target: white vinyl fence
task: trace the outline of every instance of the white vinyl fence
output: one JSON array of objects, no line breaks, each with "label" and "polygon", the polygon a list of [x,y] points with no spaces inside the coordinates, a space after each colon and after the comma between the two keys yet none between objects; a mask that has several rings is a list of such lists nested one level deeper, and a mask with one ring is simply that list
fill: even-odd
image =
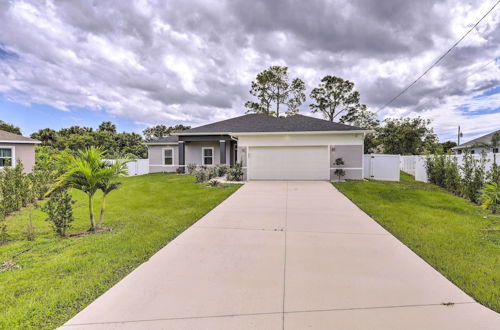
[{"label": "white vinyl fence", "polygon": [[[142,175],[150,173],[149,172],[149,160],[147,159],[138,159],[127,162],[128,174],[130,176]],[[105,160],[114,164],[115,160],[114,160]]]},{"label": "white vinyl fence", "polygon": [[[426,169],[425,164],[425,156],[401,156],[400,169],[407,173],[415,176],[415,180],[420,181],[426,182],[428,181]],[[496,157],[497,165],[500,161],[500,153],[495,154],[491,153],[487,153],[487,161],[484,168],[488,171],[493,163],[494,157]],[[463,155],[451,155],[447,157],[455,157],[459,166],[461,166],[463,162]],[[481,154],[474,154],[473,157],[477,160],[481,159]]]},{"label": "white vinyl fence", "polygon": [[400,181],[400,155],[373,154],[368,154],[364,156],[364,170],[363,177],[369,179],[387,181]]}]

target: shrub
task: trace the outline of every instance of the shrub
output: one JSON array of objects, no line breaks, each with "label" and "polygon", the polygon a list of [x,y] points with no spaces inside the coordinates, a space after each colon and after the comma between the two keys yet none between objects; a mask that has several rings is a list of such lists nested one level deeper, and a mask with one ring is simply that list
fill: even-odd
[{"label": "shrub", "polygon": [[0,245],[1,245],[7,242],[8,238],[7,230],[7,226],[5,216],[2,210],[0,210]]},{"label": "shrub", "polygon": [[445,159],[444,178],[444,188],[451,192],[455,194],[460,194],[460,183],[461,179],[457,161],[455,157],[448,157]]},{"label": "shrub", "polygon": [[334,170],[334,174],[338,177],[339,182],[341,179],[341,177],[345,176],[346,173],[344,169],[339,169],[341,168]]},{"label": "shrub", "polygon": [[436,155],[427,156],[425,166],[426,164],[426,170],[429,182],[442,187],[445,187],[445,178],[446,156],[442,155],[434,154]]},{"label": "shrub", "polygon": [[72,206],[76,202],[72,200],[71,195],[67,191],[61,189],[53,192],[50,197],[46,204],[42,206],[42,210],[48,215],[47,221],[51,222],[52,225],[55,232],[58,236],[65,237],[67,229],[70,228],[70,224],[74,219],[73,215]]},{"label": "shrub", "polygon": [[483,188],[481,193],[482,201],[482,206],[484,209],[488,209],[492,211],[493,214],[497,213],[500,209],[500,184],[494,182],[487,185]]},{"label": "shrub", "polygon": [[179,168],[176,168],[176,173],[178,174],[182,174],[183,173],[183,169],[181,167],[177,167]]},{"label": "shrub", "polygon": [[339,166],[344,165],[344,163],[343,158],[338,158],[336,159],[335,160],[335,165]]},{"label": "shrub", "polygon": [[211,166],[206,169],[207,175],[207,180],[210,180],[218,176],[217,169],[215,166]]},{"label": "shrub", "polygon": [[474,170],[476,165],[476,161],[472,155],[469,151],[465,151],[463,155],[462,162],[462,166],[459,167],[462,173],[461,188],[461,195],[466,198],[472,201],[476,200],[477,193],[474,189]]},{"label": "shrub", "polygon": [[213,180],[208,181],[208,186],[211,187],[218,187],[220,184],[220,182],[216,180],[212,179]]},{"label": "shrub", "polygon": [[197,168],[197,164],[193,163],[189,163],[188,165],[187,163],[187,173],[189,174],[193,174],[193,173]]},{"label": "shrub", "polygon": [[243,167],[241,162],[238,162],[234,164],[233,167],[228,169],[226,175],[226,179],[229,181],[241,181],[244,173],[242,167]]},{"label": "shrub", "polygon": [[202,183],[207,181],[208,179],[207,170],[200,168],[198,169],[196,169],[193,173],[195,177],[196,183]]},{"label": "shrub", "polygon": [[35,228],[32,221],[32,210],[30,210],[28,217],[28,221],[25,228],[25,232],[24,234],[27,240],[30,241],[34,241],[35,239]]},{"label": "shrub", "polygon": [[219,177],[224,177],[226,174],[229,168],[226,164],[219,164],[215,166],[216,176]]}]

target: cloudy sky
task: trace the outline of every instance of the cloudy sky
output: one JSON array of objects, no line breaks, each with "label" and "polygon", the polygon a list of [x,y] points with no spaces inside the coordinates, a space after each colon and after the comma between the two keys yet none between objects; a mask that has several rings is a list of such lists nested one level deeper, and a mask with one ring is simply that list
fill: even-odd
[{"label": "cloudy sky", "polygon": [[[113,120],[121,130],[141,131],[145,126],[162,123],[198,125],[243,114],[251,82],[257,73],[272,65],[288,65],[292,77],[301,77],[306,83],[308,94],[324,75],[336,75],[354,81],[364,103],[375,112],[421,73],[481,18],[498,1],[370,0],[281,1],[247,0],[210,1],[206,0],[143,0],[134,2],[115,0],[28,1],[0,0],[0,119],[15,123],[27,134],[44,127],[58,128],[73,125],[96,125],[103,120]],[[433,126],[442,140],[455,138],[456,127],[460,123],[467,139],[500,128],[500,4],[469,36],[423,79],[390,106],[377,113],[380,118],[402,116],[422,116],[433,120]],[[300,110],[304,115],[309,113],[307,101]]]}]

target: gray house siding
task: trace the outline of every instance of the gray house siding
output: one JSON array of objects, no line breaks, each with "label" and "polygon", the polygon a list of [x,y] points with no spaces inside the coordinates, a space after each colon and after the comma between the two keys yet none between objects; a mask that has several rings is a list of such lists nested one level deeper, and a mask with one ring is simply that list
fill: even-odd
[{"label": "gray house siding", "polygon": [[[330,180],[335,181],[339,179],[334,173],[337,168],[342,168],[345,172],[345,176],[341,179],[354,180],[363,180],[363,155],[364,149],[362,145],[337,145],[335,146],[331,146],[330,151]],[[344,165],[338,166],[335,163],[335,159],[342,158],[344,162]]]},{"label": "gray house siding", "polygon": [[[150,173],[167,172],[175,172],[178,167],[179,161],[178,156],[179,158],[178,146],[174,145],[151,145],[148,147],[149,169]],[[172,148],[174,156],[174,165],[164,165],[163,154],[163,150],[166,148]]]},{"label": "gray house siding", "polygon": [[[175,172],[179,166],[179,150],[177,145],[149,145],[148,149],[149,167],[150,173],[167,172]],[[192,163],[202,166],[202,147],[209,147],[214,149],[214,165],[220,164],[220,142],[187,142],[185,145],[185,165]],[[163,154],[163,150],[166,148],[172,148],[174,153],[174,165],[164,165]],[[226,153],[226,164],[229,164],[231,153],[230,143],[226,143],[225,149]]]},{"label": "gray house siding", "polygon": [[[214,152],[214,156],[213,163],[215,165],[220,164],[220,142],[188,142],[185,147],[186,153],[185,164],[194,163],[198,165],[203,165],[202,158],[202,148],[213,148]],[[225,149],[226,153],[226,164],[229,165],[230,156],[230,152],[229,143],[226,143]]]}]

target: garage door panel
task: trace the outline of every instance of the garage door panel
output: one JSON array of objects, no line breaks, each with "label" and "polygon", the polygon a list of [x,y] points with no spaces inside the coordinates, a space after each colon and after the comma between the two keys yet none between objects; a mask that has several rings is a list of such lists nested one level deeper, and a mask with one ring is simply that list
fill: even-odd
[{"label": "garage door panel", "polygon": [[329,180],[329,160],[328,147],[324,146],[309,146],[305,147],[249,147],[249,176],[250,180]]}]

